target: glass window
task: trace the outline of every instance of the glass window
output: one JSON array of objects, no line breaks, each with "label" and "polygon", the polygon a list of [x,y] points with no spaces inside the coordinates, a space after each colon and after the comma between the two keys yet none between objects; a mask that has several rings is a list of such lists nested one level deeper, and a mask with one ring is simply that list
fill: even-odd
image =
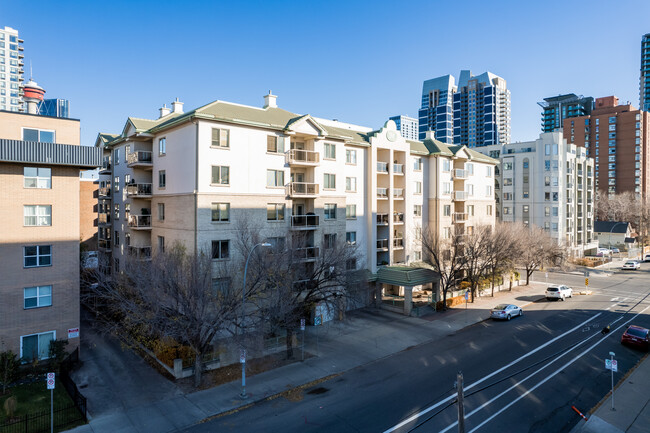
[{"label": "glass window", "polygon": [[284,187],[284,171],[280,170],[267,170],[267,187]]},{"label": "glass window", "polygon": [[51,341],[55,340],[55,331],[51,331],[43,333],[24,336],[21,336],[21,360],[24,362],[30,362],[37,359],[47,359],[49,356],[49,347]]},{"label": "glass window", "polygon": [[39,246],[27,246],[23,247],[24,261],[24,268],[50,266],[52,257],[51,250],[51,245],[41,245]]},{"label": "glass window", "polygon": [[41,130],[37,129],[25,128],[23,130],[23,141],[32,141],[48,143],[55,143],[55,132],[53,131]]},{"label": "glass window", "polygon": [[325,158],[328,159],[336,159],[336,148],[335,144],[330,143],[326,143],[324,144],[325,154]]},{"label": "glass window", "polygon": [[166,171],[164,170],[159,170],[159,188],[165,188],[166,186]]},{"label": "glass window", "polygon": [[346,219],[356,219],[356,204],[349,204],[351,205],[346,205]]},{"label": "glass window", "polygon": [[356,192],[357,190],[357,178],[355,177],[346,177],[346,191],[351,192]]},{"label": "glass window", "polygon": [[24,309],[36,308],[50,306],[52,305],[52,285],[44,286],[29,287],[24,289]]},{"label": "glass window", "polygon": [[212,242],[212,260],[224,260],[229,258],[229,240],[217,240]]},{"label": "glass window", "polygon": [[325,175],[324,173],[324,188],[327,189],[335,189],[336,187],[336,175],[334,174],[330,174],[326,173]]},{"label": "glass window", "polygon": [[229,130],[225,129],[213,128],[212,131],[211,147],[215,147],[228,148],[229,146]]},{"label": "glass window", "polygon": [[422,205],[414,205],[414,216],[419,217],[423,216],[422,215]]},{"label": "glass window", "polygon": [[511,162],[504,162],[503,167],[504,171],[508,170],[512,170],[513,168],[513,163]]},{"label": "glass window", "polygon": [[284,221],[285,211],[285,204],[281,203],[268,203],[267,206],[267,221]]},{"label": "glass window", "polygon": [[335,233],[333,234],[324,234],[324,240],[323,245],[324,243],[324,248],[327,249],[333,248],[336,244],[336,235]]},{"label": "glass window", "polygon": [[229,185],[229,166],[212,166],[212,176],[211,183],[218,185]]},{"label": "glass window", "polygon": [[415,194],[422,194],[422,182],[418,181],[416,181],[415,184]]},{"label": "glass window", "polygon": [[33,167],[24,167],[24,188],[51,189],[51,168]]},{"label": "glass window", "polygon": [[52,226],[51,209],[51,205],[24,205],[24,226]]},{"label": "glass window", "polygon": [[324,207],[325,219],[327,220],[331,220],[336,219],[336,215],[337,205],[335,204],[325,204]]},{"label": "glass window", "polygon": [[348,164],[352,164],[356,165],[357,163],[357,151],[355,150],[347,149],[346,152],[346,163]]},{"label": "glass window", "polygon": [[164,221],[165,217],[165,207],[164,203],[159,203],[157,204],[158,216],[158,220],[160,221]]},{"label": "glass window", "polygon": [[493,211],[492,210],[492,205],[487,205],[486,210],[486,215],[491,216],[492,216]]},{"label": "glass window", "polygon": [[413,167],[415,171],[421,171],[422,169],[423,164],[422,162],[422,158],[418,157],[416,158],[414,158],[414,165]]},{"label": "glass window", "polygon": [[164,137],[159,139],[159,155],[162,156],[166,154],[166,137],[165,139]]},{"label": "glass window", "polygon": [[216,222],[229,222],[229,217],[230,207],[229,203],[211,203],[211,221]]},{"label": "glass window", "polygon": [[445,172],[449,172],[450,170],[450,160],[446,159],[443,159],[442,162],[442,170]]},{"label": "glass window", "polygon": [[449,205],[444,205],[443,208],[443,215],[446,216],[450,216],[451,214],[451,206]]},{"label": "glass window", "polygon": [[346,232],[346,243],[349,245],[355,245],[356,243],[356,232]]}]

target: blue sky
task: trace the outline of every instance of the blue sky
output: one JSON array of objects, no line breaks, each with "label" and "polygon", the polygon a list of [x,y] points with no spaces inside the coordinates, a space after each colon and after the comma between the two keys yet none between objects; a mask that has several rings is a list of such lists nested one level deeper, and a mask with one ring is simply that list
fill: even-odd
[{"label": "blue sky", "polygon": [[17,27],[24,42],[26,73],[31,60],[35,80],[48,91],[46,96],[70,99],[72,117],[82,119],[82,144],[92,144],[98,132],[120,132],[127,116],[156,118],[160,106],[179,97],[188,110],[217,99],[257,106],[262,105],[262,96],[271,89],[278,97],[278,105],[287,110],[379,128],[391,114],[417,115],[423,80],[468,69],[477,74],[488,70],[506,79],[512,96],[512,140],[533,140],[540,132],[540,109],[536,103],[546,97],[569,92],[597,97],[614,94],[638,107],[638,98],[641,35],[650,32],[650,1],[461,1],[329,1],[325,2],[247,1],[56,1],[0,2],[0,26]]}]

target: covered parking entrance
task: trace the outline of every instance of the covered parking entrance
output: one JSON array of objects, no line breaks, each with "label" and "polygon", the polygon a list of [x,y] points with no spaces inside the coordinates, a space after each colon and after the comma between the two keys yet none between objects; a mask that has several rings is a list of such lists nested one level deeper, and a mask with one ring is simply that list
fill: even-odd
[{"label": "covered parking entrance", "polygon": [[437,302],[439,290],[439,275],[435,271],[424,268],[401,266],[386,266],[379,269],[377,273],[376,283],[379,294],[379,299],[382,303],[384,299],[394,298],[398,300],[397,305],[403,303],[402,311],[404,315],[410,315],[413,309],[413,298],[414,292],[430,296],[433,303]]}]

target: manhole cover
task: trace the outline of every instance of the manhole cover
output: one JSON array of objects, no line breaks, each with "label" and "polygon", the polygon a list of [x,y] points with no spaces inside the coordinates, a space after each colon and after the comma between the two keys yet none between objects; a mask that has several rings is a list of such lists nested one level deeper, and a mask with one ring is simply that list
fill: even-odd
[{"label": "manhole cover", "polygon": [[307,394],[309,394],[316,395],[325,393],[325,392],[329,391],[329,389],[322,387],[318,387],[308,391]]}]

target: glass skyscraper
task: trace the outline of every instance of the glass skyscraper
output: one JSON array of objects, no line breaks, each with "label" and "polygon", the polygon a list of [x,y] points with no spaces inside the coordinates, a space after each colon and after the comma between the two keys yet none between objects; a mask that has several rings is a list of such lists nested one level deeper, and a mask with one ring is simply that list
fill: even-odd
[{"label": "glass skyscraper", "polygon": [[550,132],[563,129],[563,120],[569,118],[588,115],[592,112],[594,101],[593,97],[578,96],[574,94],[568,94],[545,98],[544,101],[538,103],[542,108],[542,132]]},{"label": "glass skyscraper", "polygon": [[39,105],[39,114],[45,116],[58,117],[65,118],[69,118],[69,101],[65,99],[46,99]]},{"label": "glass skyscraper", "polygon": [[647,112],[650,111],[650,33],[643,35],[641,46],[641,57],[640,80],[640,109]]}]

